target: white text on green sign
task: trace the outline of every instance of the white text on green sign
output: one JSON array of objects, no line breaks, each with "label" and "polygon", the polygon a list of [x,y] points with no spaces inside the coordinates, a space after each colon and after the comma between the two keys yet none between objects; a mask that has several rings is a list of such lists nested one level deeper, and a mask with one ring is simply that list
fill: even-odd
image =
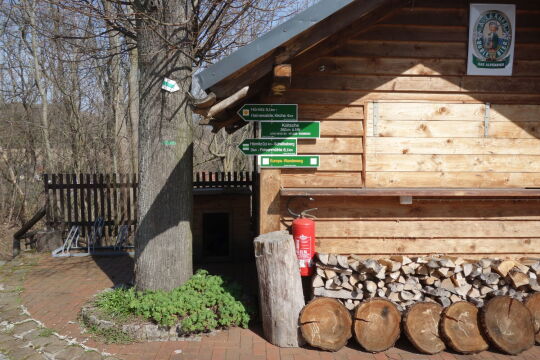
[{"label": "white text on green sign", "polygon": [[260,166],[263,168],[318,168],[320,163],[320,157],[317,155],[313,156],[309,156],[260,156]]},{"label": "white text on green sign", "polygon": [[298,121],[298,104],[245,104],[239,109],[238,114],[244,121]]},{"label": "white text on green sign", "polygon": [[297,139],[245,139],[239,146],[240,150],[247,155],[295,155],[297,151]]},{"label": "white text on green sign", "polygon": [[269,122],[265,121],[260,123],[261,135],[262,138],[320,138],[320,122],[309,122],[305,121],[289,122]]}]

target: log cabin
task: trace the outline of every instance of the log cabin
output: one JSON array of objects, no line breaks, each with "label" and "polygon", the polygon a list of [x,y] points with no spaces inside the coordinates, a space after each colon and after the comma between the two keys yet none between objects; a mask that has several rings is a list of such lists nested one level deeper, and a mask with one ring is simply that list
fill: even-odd
[{"label": "log cabin", "polygon": [[236,113],[243,104],[298,104],[299,121],[321,121],[321,137],[317,139],[298,139],[298,154],[321,155],[318,169],[260,169],[259,206],[260,234],[287,228],[293,219],[287,211],[288,200],[295,196],[313,197],[313,202],[300,198],[293,202],[295,209],[316,208],[317,253],[358,254],[376,258],[391,255],[457,254],[470,257],[540,256],[540,21],[540,2],[521,0],[473,2],[516,4],[515,52],[512,76],[467,76],[470,0],[323,0],[195,76],[209,97],[194,104],[206,117],[204,123],[232,133],[246,124]]}]

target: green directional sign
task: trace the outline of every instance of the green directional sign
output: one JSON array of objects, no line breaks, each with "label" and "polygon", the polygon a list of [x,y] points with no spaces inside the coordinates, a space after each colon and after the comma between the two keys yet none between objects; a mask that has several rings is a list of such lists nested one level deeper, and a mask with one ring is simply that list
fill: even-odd
[{"label": "green directional sign", "polygon": [[320,122],[308,122],[304,121],[288,122],[269,122],[265,121],[260,123],[261,137],[266,138],[320,138]]},{"label": "green directional sign", "polygon": [[263,168],[315,168],[319,167],[320,161],[320,157],[317,155],[313,156],[260,156],[260,166]]},{"label": "green directional sign", "polygon": [[238,114],[244,121],[298,121],[298,104],[246,104],[239,109]]},{"label": "green directional sign", "polygon": [[244,154],[249,155],[295,155],[297,151],[297,139],[245,139],[239,146],[240,149]]}]

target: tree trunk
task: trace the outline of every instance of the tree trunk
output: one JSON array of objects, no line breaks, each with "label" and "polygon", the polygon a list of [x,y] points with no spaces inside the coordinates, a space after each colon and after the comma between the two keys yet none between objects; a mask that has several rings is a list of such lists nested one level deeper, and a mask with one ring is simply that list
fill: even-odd
[{"label": "tree trunk", "polygon": [[258,275],[262,322],[264,335],[267,341],[279,347],[298,347],[301,343],[298,326],[299,314],[304,304],[304,300],[300,274],[292,237],[286,231],[277,231],[258,236],[254,242],[256,263]]},{"label": "tree trunk", "polygon": [[365,349],[370,352],[381,352],[386,350],[393,346],[400,337],[401,314],[393,303],[385,299],[379,298],[374,298],[359,305],[356,309],[354,316],[354,323],[353,328],[356,340]]},{"label": "tree trunk", "polygon": [[411,306],[405,315],[403,321],[403,328],[406,335],[415,348],[424,353],[429,354],[435,354],[445,350],[445,344],[441,339],[439,333],[439,327],[440,317],[443,310],[442,306],[436,303],[425,302],[416,304]]},{"label": "tree trunk", "polygon": [[[135,266],[136,286],[138,290],[169,290],[179,286],[189,279],[192,274],[192,232],[191,228],[192,212],[192,149],[191,110],[184,95],[190,89],[192,68],[190,57],[193,42],[188,31],[187,25],[192,13],[191,1],[182,0],[138,1],[138,43],[140,76],[139,169],[138,226],[135,240],[136,246]],[[164,77],[177,81],[180,91],[171,93],[160,89]]]},{"label": "tree trunk", "polygon": [[331,351],[337,351],[343,347],[352,336],[351,328],[352,326],[352,321],[350,313],[338,300],[321,297],[313,300],[302,309],[300,316],[300,326],[303,337],[311,346]]},{"label": "tree trunk", "polygon": [[535,342],[535,335],[534,322],[531,313],[528,308],[519,301],[508,296],[496,296],[489,301],[483,308],[480,317],[482,330],[488,340],[500,350],[511,355],[516,355],[532,347]]},{"label": "tree trunk", "polygon": [[533,317],[535,333],[535,340],[537,344],[540,344],[540,293],[536,293],[531,295],[526,299],[525,304],[531,313]]},{"label": "tree trunk", "polygon": [[440,332],[446,344],[455,351],[460,353],[467,354],[476,353],[487,350],[489,346],[480,332],[478,317],[478,310],[476,306],[471,303],[463,301],[453,304],[444,310],[441,316],[440,325]]}]

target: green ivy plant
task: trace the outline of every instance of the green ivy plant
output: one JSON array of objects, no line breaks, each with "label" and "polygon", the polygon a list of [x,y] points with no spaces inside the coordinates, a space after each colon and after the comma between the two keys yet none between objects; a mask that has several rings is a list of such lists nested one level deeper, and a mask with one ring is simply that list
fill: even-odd
[{"label": "green ivy plant", "polygon": [[219,276],[209,275],[206,270],[199,270],[191,279],[181,286],[168,292],[162,291],[148,291],[140,292],[132,288],[120,288],[102,293],[97,296],[95,302],[98,307],[111,316],[123,318],[132,315],[141,316],[164,326],[171,326],[179,323],[182,330],[187,333],[205,332],[219,328],[227,328],[235,326],[247,327],[250,319],[248,311],[241,302],[237,300],[241,295],[241,289],[236,285],[227,283]]}]

